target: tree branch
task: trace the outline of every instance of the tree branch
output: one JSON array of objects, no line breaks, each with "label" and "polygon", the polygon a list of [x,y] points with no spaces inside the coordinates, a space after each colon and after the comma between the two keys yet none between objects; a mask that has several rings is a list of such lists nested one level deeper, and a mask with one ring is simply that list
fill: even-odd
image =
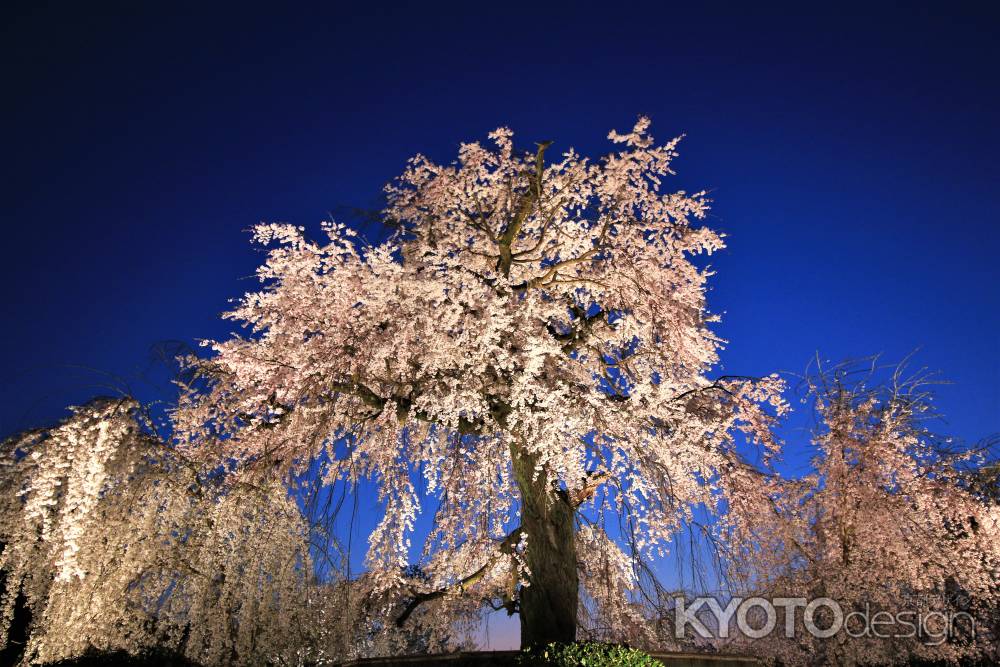
[{"label": "tree branch", "polygon": [[494,563],[499,555],[506,555],[512,553],[514,547],[520,540],[522,528],[518,527],[504,538],[499,545],[498,552],[481,567],[455,584],[432,591],[415,594],[396,621],[397,627],[402,627],[413,612],[423,603],[443,597],[453,591],[463,592],[467,588],[473,585],[483,578],[488,570]]},{"label": "tree branch", "polygon": [[535,171],[531,188],[524,196],[517,212],[498,239],[499,251],[498,270],[505,276],[509,275],[513,258],[512,245],[532,208],[541,199],[541,184],[544,167],[544,154],[547,148],[551,145],[551,141],[539,142],[535,160]]}]

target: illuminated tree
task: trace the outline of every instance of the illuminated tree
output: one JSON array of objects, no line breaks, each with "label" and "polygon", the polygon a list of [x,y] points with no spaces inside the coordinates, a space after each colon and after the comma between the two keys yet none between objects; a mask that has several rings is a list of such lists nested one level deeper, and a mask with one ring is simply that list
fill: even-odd
[{"label": "illuminated tree", "polygon": [[[704,195],[665,191],[678,139],[656,146],[642,117],[630,133],[608,135],[620,150],[593,162],[570,149],[548,162],[549,141],[530,154],[515,150],[509,129],[492,132],[493,147],[463,143],[456,163],[443,166],[417,155],[388,192],[384,219],[399,230],[388,242],[368,247],[343,225],[327,223],[325,242],[310,241],[296,226],[265,224],[256,227],[256,241],[274,245],[259,272],[262,290],[246,295],[228,317],[248,326],[249,335],[209,344],[215,354],[199,368],[212,386],[187,392],[174,419],[179,446],[205,460],[235,460],[244,478],[301,472],[320,459],[328,482],[372,480],[384,506],[383,518],[370,536],[367,569],[375,590],[399,596],[396,621],[405,625],[413,611],[430,602],[489,604],[520,613],[523,644],[576,638],[580,587],[594,608],[619,613],[636,578],[633,558],[659,554],[697,506],[705,506],[738,534],[742,520],[760,510],[762,477],[736,453],[743,441],[776,451],[767,431],[773,416],[784,410],[778,379],[712,378],[720,341],[710,330],[704,287],[711,273],[692,258],[724,247],[720,235],[696,223],[708,210]],[[433,527],[417,556],[428,581],[406,578],[415,521],[422,508],[433,512]]]},{"label": "illuminated tree", "polygon": [[[880,382],[877,370],[843,365],[813,376],[808,384],[817,415],[815,474],[787,482],[759,542],[758,557],[738,564],[759,574],[767,595],[833,599],[841,605],[848,625],[833,637],[816,637],[802,627],[803,609],[798,609],[798,626],[793,640],[778,632],[757,643],[757,650],[780,657],[786,664],[898,664],[916,660],[951,663],[966,659],[997,660],[993,619],[1000,600],[1000,512],[996,503],[969,481],[981,478],[977,450],[957,449],[928,429],[933,413],[927,375],[906,375],[902,366],[885,382]],[[867,623],[878,613],[877,620],[878,637]]]},{"label": "illuminated tree", "polygon": [[126,399],[99,399],[75,410],[74,414],[55,428],[30,431],[2,443],[4,467],[0,479],[0,541],[5,545],[0,560],[5,586],[2,604],[1,647],[20,593],[33,617],[24,661],[49,662],[80,656],[88,651],[141,653],[150,650],[170,651],[204,665],[259,664],[297,664],[304,658],[320,665],[370,649],[388,652],[400,639],[381,635],[369,648],[361,644],[369,629],[332,622],[355,600],[365,600],[365,581],[316,583],[310,558],[309,526],[280,479],[251,484],[227,479],[217,470],[195,468],[151,434],[137,403]]}]

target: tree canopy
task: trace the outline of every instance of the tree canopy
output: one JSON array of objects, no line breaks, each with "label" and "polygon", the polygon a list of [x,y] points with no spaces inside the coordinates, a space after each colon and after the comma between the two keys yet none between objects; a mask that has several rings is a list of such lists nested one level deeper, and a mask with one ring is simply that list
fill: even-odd
[{"label": "tree canopy", "polygon": [[[608,135],[620,149],[594,162],[569,149],[547,162],[548,141],[531,153],[515,151],[512,133],[504,127],[490,134],[493,146],[462,144],[457,162],[443,167],[419,155],[387,190],[385,217],[399,230],[386,244],[366,246],[341,224],[327,224],[325,243],[310,242],[296,226],[268,224],[256,228],[256,241],[274,246],[259,273],[263,289],[246,295],[228,316],[248,326],[249,335],[211,344],[214,353],[203,367],[213,387],[186,395],[176,420],[184,443],[244,461],[248,469],[292,469],[325,454],[327,478],[372,479],[385,503],[384,518],[371,536],[368,566],[387,588],[407,586],[402,577],[417,511],[426,503],[413,484],[422,476],[427,494],[436,498],[434,529],[426,539],[422,556],[435,588],[475,586],[475,597],[517,603],[531,571],[547,567],[551,556],[573,561],[572,534],[587,542],[579,550],[620,561],[618,540],[643,553],[660,552],[696,504],[720,509],[736,523],[752,505],[745,487],[758,481],[737,453],[738,435],[773,452],[768,425],[785,408],[779,379],[710,378],[721,340],[711,332],[704,287],[711,272],[691,258],[724,247],[721,236],[699,223],[708,207],[704,195],[667,189],[678,139],[657,146],[643,117],[629,133]],[[579,522],[584,502],[590,508],[586,530],[546,536],[519,524],[527,506],[537,503],[545,526],[559,523],[545,507],[557,502],[569,506],[568,522]],[[628,513],[628,536],[604,531],[604,513]],[[604,585],[590,591],[611,607]],[[565,585],[575,590],[573,563]]]}]

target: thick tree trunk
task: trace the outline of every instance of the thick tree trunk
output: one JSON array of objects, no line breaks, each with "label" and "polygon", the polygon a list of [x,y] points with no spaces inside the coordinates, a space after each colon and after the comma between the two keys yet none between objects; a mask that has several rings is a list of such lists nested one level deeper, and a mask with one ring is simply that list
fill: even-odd
[{"label": "thick tree trunk", "polygon": [[512,452],[514,474],[521,494],[521,528],[528,534],[526,560],[530,570],[529,585],[521,588],[518,602],[521,628],[521,646],[525,647],[553,642],[572,642],[576,638],[578,591],[579,585],[574,535],[574,511],[569,502],[546,483],[544,474],[533,480],[535,458],[516,452]]}]

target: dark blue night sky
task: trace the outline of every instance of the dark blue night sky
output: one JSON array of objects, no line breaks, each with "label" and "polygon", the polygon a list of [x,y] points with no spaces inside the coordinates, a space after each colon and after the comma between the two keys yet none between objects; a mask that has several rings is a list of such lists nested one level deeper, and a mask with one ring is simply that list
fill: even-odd
[{"label": "dark blue night sky", "polygon": [[817,350],[831,360],[882,352],[890,362],[919,347],[918,361],[955,382],[941,389],[941,408],[950,418],[939,428],[970,442],[1000,429],[1000,113],[998,15],[971,4],[939,3],[934,7],[829,4],[826,11],[745,3],[561,5],[506,3],[394,7],[384,3],[298,5],[293,12],[270,6],[18,2],[6,7],[0,38],[3,73],[3,344],[0,348],[0,436],[60,417],[64,406],[127,383],[141,398],[169,398],[169,392],[148,385],[151,345],[223,336],[228,328],[216,316],[253,283],[247,279],[260,259],[245,230],[259,220],[294,222],[318,232],[320,220],[353,207],[377,208],[381,188],[416,151],[450,161],[460,142],[483,138],[492,128],[508,124],[525,147],[543,138],[595,155],[611,149],[604,138],[610,128],[629,129],[639,113],[651,115],[658,139],[684,133],[676,187],[710,190],[715,203],[709,224],[729,234],[730,248],[717,258],[710,306],[723,314],[724,373],[802,371]]}]

